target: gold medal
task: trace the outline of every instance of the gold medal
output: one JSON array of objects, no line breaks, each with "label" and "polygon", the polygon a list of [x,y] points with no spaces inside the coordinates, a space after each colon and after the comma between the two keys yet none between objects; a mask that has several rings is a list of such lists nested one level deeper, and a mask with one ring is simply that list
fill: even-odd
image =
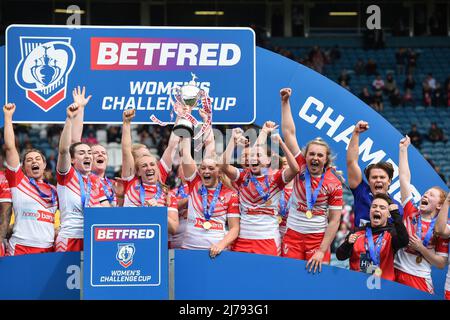
[{"label": "gold medal", "polygon": [[306,213],[306,217],[309,219],[311,219],[313,216],[312,212],[310,211],[312,210],[307,210]]},{"label": "gold medal", "polygon": [[212,225],[209,221],[205,221],[203,224],[203,228],[206,230],[209,230],[212,226]]},{"label": "gold medal", "polygon": [[265,203],[266,206],[270,206],[272,203],[272,202],[269,198]]},{"label": "gold medal", "polygon": [[421,263],[423,259],[422,256],[417,256],[416,259],[416,263],[419,264]]},{"label": "gold medal", "polygon": [[382,269],[379,267],[377,268],[376,269],[374,273],[376,276],[381,277],[382,273]]},{"label": "gold medal", "polygon": [[281,224],[283,220],[283,217],[280,215],[278,215],[278,223]]}]

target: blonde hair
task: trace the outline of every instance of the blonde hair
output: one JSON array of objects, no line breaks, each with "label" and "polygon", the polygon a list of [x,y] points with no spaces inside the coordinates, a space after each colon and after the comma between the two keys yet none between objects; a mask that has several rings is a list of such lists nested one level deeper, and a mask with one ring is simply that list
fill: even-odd
[{"label": "blonde hair", "polygon": [[320,137],[318,137],[308,142],[306,146],[302,151],[303,155],[306,157],[308,150],[311,145],[317,145],[322,146],[326,148],[326,152],[327,160],[324,166],[325,169],[333,167],[334,165],[333,160],[334,162],[335,157],[332,153],[330,147],[327,142]]}]

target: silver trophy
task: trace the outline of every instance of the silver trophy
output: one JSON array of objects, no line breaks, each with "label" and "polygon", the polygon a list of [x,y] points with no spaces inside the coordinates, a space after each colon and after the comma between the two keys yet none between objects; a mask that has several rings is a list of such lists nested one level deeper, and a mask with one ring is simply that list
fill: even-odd
[{"label": "silver trophy", "polygon": [[192,79],[188,84],[181,87],[174,87],[172,91],[172,95],[174,98],[175,103],[174,107],[175,111],[179,117],[173,128],[173,133],[181,137],[186,136],[188,133],[191,138],[194,134],[194,127],[197,126],[197,121],[191,114],[193,108],[197,106],[200,102],[203,95],[204,95],[204,91],[200,89],[195,81],[196,77],[195,74],[191,73]]}]

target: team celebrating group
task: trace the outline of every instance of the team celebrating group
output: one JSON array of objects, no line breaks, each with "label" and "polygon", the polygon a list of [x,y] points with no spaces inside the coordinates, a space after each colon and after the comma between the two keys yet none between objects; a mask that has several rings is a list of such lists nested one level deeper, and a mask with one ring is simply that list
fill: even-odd
[{"label": "team celebrating group", "polygon": [[[67,118],[60,138],[57,165],[57,187],[44,180],[46,157],[39,149],[26,150],[21,160],[16,145],[12,120],[16,106],[10,102],[3,107],[6,172],[0,172],[0,256],[83,250],[84,207],[118,207],[162,206],[168,208],[169,248],[208,250],[212,259],[225,250],[271,255],[307,260],[306,268],[311,272],[321,271],[322,264],[330,264],[330,247],[340,226],[343,203],[343,181],[334,168],[331,149],[324,140],[317,138],[309,142],[303,150],[299,146],[290,104],[291,88],[281,88],[281,130],[284,140],[278,135],[278,126],[270,120],[265,123],[254,143],[250,143],[241,128],[235,128],[223,154],[217,155],[212,127],[203,133],[204,153],[201,163],[197,165],[191,153],[192,137],[171,132],[168,145],[159,161],[144,144],[132,144],[131,124],[135,114],[135,109],[124,110],[122,129],[122,162],[121,177],[113,179],[105,175],[108,163],[108,152],[101,144],[91,145],[81,142],[83,127],[84,110],[91,97],[86,95],[85,88],[73,89],[73,103],[67,109]],[[336,251],[338,260],[350,259],[350,269],[377,275],[430,293],[434,292],[430,267],[444,268],[449,262],[449,238],[448,209],[450,198],[442,188],[433,186],[424,193],[417,208],[412,200],[408,159],[409,137],[402,139],[399,145],[399,176],[402,204],[387,193],[394,176],[393,166],[387,162],[372,163],[364,171],[365,181],[358,163],[359,149],[359,136],[369,128],[368,123],[360,120],[355,126],[347,151],[348,184],[354,196],[355,228]],[[268,137],[283,150],[280,168],[273,168],[267,146]],[[177,188],[171,189],[165,183],[172,170],[175,158],[179,159]],[[240,149],[239,167],[232,165],[236,149]],[[446,280],[446,299],[450,299],[450,270]],[[55,230],[54,223],[57,209],[60,213],[60,227]],[[15,217],[12,232],[8,232],[12,211]],[[199,112],[205,123],[208,116],[200,108]]]}]

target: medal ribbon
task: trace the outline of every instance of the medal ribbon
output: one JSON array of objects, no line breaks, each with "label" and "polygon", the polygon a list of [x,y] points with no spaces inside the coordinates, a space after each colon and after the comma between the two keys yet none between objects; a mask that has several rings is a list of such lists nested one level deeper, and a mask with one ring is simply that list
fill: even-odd
[{"label": "medal ribbon", "polygon": [[179,197],[181,194],[181,198],[184,199],[188,197],[188,193],[187,195],[184,188],[184,186],[185,185],[181,184],[178,189],[177,192],[176,196]]},{"label": "medal ribbon", "polygon": [[264,180],[267,190],[268,188],[268,193],[264,192],[263,188],[257,179],[252,175],[250,175],[250,180],[254,185],[258,193],[263,199],[266,202],[270,195],[270,187],[267,174],[264,176]]},{"label": "medal ribbon", "polygon": [[[141,179],[141,182],[139,186],[138,187],[140,191],[140,198],[141,204],[142,206],[146,206],[145,203],[145,189]],[[157,191],[154,197],[153,197],[156,201],[160,198],[162,194],[162,190],[160,186],[159,181],[156,185]]]},{"label": "medal ribbon", "polygon": [[44,199],[46,198],[50,198],[51,196],[51,203],[53,206],[56,202],[56,193],[54,189],[52,188],[51,188],[50,184],[44,181],[45,184],[49,185],[50,191],[51,191],[51,195],[48,195],[41,191],[39,187],[34,178],[29,178],[29,181],[32,186],[38,191],[40,197]]},{"label": "medal ribbon", "polygon": [[203,184],[200,189],[200,193],[202,197],[203,211],[204,216],[207,221],[209,221],[214,212],[215,207],[221,190],[222,184],[220,181],[216,188],[212,199],[208,209],[208,191],[207,189]]},{"label": "medal ribbon", "polygon": [[321,189],[325,176],[325,171],[322,175],[319,183],[317,188],[315,189],[313,193],[311,193],[311,176],[309,172],[308,168],[306,168],[305,173],[305,186],[307,205],[307,209],[311,211],[312,211],[313,207],[317,200],[318,195]]},{"label": "medal ribbon", "polygon": [[290,205],[292,197],[291,198],[290,196],[288,201],[285,200],[285,192],[286,191],[282,190],[280,200],[280,215],[283,217],[285,217],[290,207]]},{"label": "medal ribbon", "polygon": [[88,174],[87,181],[87,191],[86,191],[84,183],[83,176],[77,171],[76,171],[78,178],[80,186],[80,195],[81,199],[82,207],[85,207],[89,205],[90,196],[91,190],[91,182]]},{"label": "medal ribbon", "polygon": [[[427,247],[432,237],[435,224],[437,219],[437,214],[432,220],[430,224],[426,234],[423,240],[423,244],[426,248]],[[419,213],[417,224],[416,234],[418,237],[418,238],[422,240],[422,221],[421,216]]]},{"label": "medal ribbon", "polygon": [[384,237],[384,232],[380,234],[376,242],[376,244],[374,244],[373,236],[371,227],[367,227],[366,230],[366,237],[368,244],[370,257],[373,263],[377,266],[379,266],[380,262],[380,256],[382,244],[382,241]]},{"label": "medal ribbon", "polygon": [[111,194],[108,189],[108,188],[102,180],[100,177],[100,181],[103,188],[105,194],[110,204],[113,202],[115,195],[115,194],[111,181],[106,176],[104,179],[111,190]]}]

